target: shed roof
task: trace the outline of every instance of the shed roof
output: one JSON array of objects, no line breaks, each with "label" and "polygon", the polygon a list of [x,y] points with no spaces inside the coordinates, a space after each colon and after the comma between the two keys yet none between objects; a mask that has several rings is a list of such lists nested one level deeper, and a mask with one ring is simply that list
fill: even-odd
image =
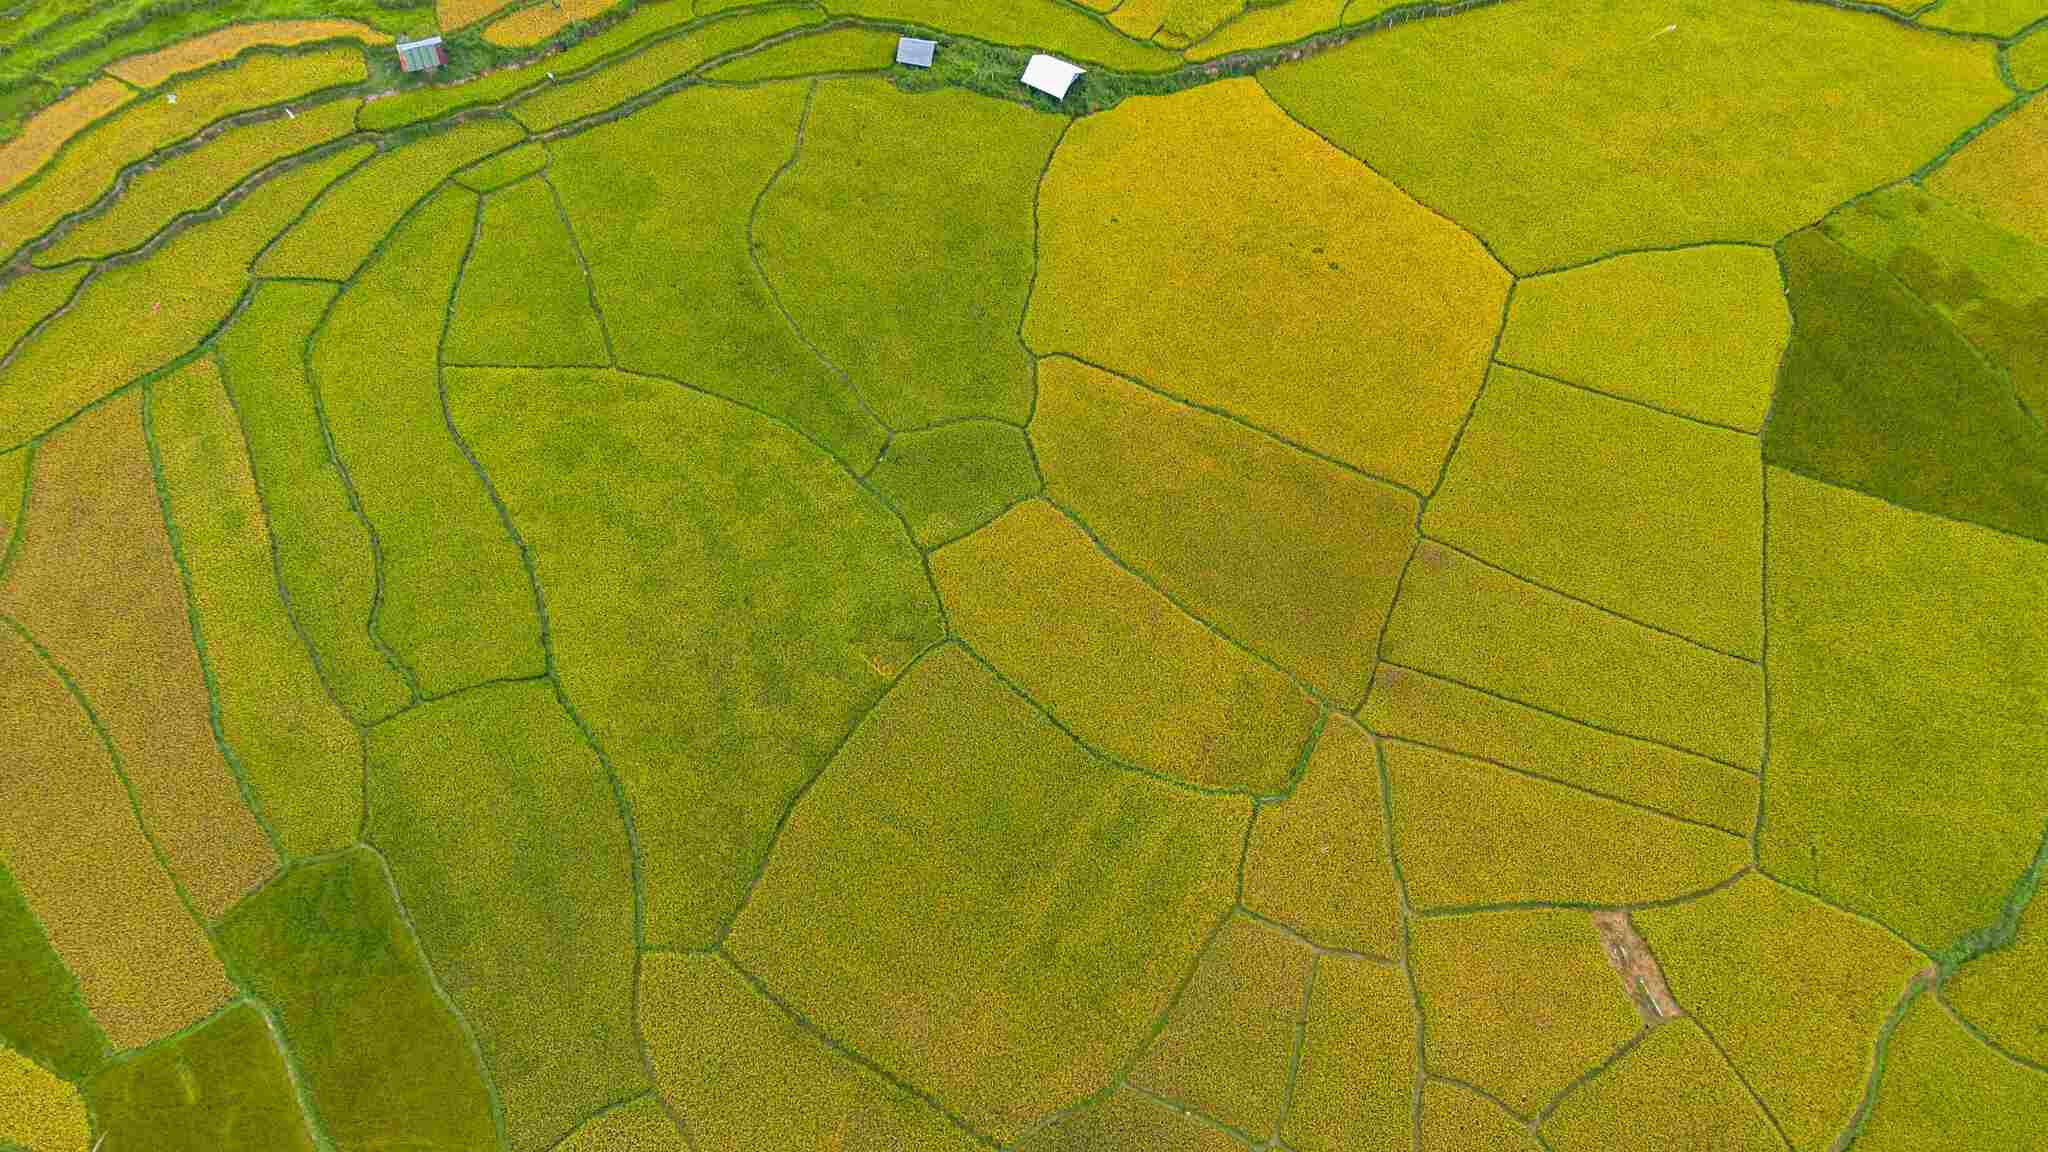
[{"label": "shed roof", "polygon": [[936,41],[905,36],[899,38],[895,59],[900,64],[924,68],[929,68],[933,63],[936,46]]},{"label": "shed roof", "polygon": [[1086,71],[1082,68],[1049,55],[1036,54],[1031,57],[1021,78],[1025,85],[1062,100],[1074,81]]}]

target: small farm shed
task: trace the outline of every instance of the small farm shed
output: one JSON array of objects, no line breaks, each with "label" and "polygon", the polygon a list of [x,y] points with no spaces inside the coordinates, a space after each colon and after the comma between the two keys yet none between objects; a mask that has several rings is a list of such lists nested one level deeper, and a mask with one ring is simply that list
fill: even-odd
[{"label": "small farm shed", "polygon": [[1062,100],[1075,80],[1084,73],[1084,69],[1050,55],[1036,54],[1029,59],[1021,80],[1025,85],[1049,95],[1058,100]]},{"label": "small farm shed", "polygon": [[936,42],[932,40],[904,36],[899,38],[895,59],[898,64],[923,68],[931,68],[935,56]]},{"label": "small farm shed", "polygon": [[408,73],[431,71],[447,64],[447,56],[441,37],[436,36],[409,42],[399,42],[396,47],[402,71]]}]

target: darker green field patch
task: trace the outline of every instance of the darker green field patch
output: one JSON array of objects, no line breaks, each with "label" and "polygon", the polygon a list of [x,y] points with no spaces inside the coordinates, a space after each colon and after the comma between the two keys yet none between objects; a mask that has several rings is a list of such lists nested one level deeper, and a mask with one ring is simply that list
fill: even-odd
[{"label": "darker green field patch", "polygon": [[2019,405],[2011,380],[1987,363],[1956,328],[1881,265],[1858,257],[1818,230],[1802,230],[1781,243],[1795,321],[1763,447],[1768,462],[1832,483],[1852,487],[1905,506],[2048,541],[2048,429]]},{"label": "darker green field patch", "polygon": [[397,901],[383,863],[374,852],[360,847],[294,867],[230,912],[217,929],[232,978],[273,1007],[319,1127],[343,1150],[419,1146],[454,1152],[498,1149],[498,1135],[481,1063],[450,1006],[436,993],[432,974]]},{"label": "darker green field patch", "polygon": [[384,852],[429,961],[472,1029],[503,1109],[505,1135],[514,1152],[550,1148],[591,1113],[647,1088],[633,1022],[636,904],[632,845],[607,771],[544,682],[489,685],[416,709],[372,731],[369,746],[369,841]]},{"label": "darker green field patch", "polygon": [[314,1152],[316,1146],[296,1098],[284,1055],[264,1013],[249,1001],[238,1001],[194,1028],[123,1057],[94,1075],[85,1089],[106,1152],[133,1149],[154,1152]]},{"label": "darker green field patch", "polygon": [[450,369],[450,407],[528,546],[550,617],[552,647],[563,689],[610,757],[634,810],[645,888],[647,941],[672,948],[715,945],[761,866],[784,808],[909,662],[942,634],[938,605],[902,523],[815,445],[776,422],[727,401],[663,381],[610,372]]},{"label": "darker green field patch", "polygon": [[1015,427],[991,420],[971,420],[895,435],[867,479],[904,516],[919,547],[934,549],[981,528],[1016,502],[1037,492],[1042,485],[1025,434]]},{"label": "darker green field patch", "polygon": [[448,363],[548,366],[605,364],[609,358],[600,322],[592,309],[590,294],[581,263],[549,185],[537,179],[495,192],[485,199],[473,249],[469,254],[454,299],[444,351]]},{"label": "darker green field patch", "polygon": [[55,952],[10,872],[0,862],[0,1043],[44,1064],[68,1080],[82,1079],[108,1055],[108,1041],[86,1011],[76,978]]}]

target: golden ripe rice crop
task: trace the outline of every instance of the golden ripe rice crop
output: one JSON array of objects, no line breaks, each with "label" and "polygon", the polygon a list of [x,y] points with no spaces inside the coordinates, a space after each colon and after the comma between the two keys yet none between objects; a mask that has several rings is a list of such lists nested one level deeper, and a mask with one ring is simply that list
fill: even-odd
[{"label": "golden ripe rice crop", "polygon": [[287,47],[318,41],[344,39],[379,45],[384,38],[372,28],[351,20],[326,19],[320,20],[262,21],[231,25],[211,33],[182,41],[164,49],[123,59],[108,66],[106,72],[143,90],[153,89],[176,76],[231,59],[254,47]]},{"label": "golden ripe rice crop", "polygon": [[0,146],[0,194],[10,190],[42,168],[76,135],[132,98],[133,90],[113,79],[99,79],[76,90],[33,116],[13,139]]}]

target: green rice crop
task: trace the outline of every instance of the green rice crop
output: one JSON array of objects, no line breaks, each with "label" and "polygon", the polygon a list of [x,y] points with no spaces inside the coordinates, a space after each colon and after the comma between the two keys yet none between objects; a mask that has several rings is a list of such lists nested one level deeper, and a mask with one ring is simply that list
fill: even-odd
[{"label": "green rice crop", "polygon": [[89,1014],[81,995],[78,980],[58,955],[10,871],[0,863],[0,1046],[10,1047],[72,1082],[83,1078],[109,1054],[108,1040]]},{"label": "green rice crop", "polygon": [[[474,246],[462,268],[442,352],[448,363],[533,366],[602,365],[609,360],[602,328],[592,308],[590,289],[552,190],[544,181],[528,181],[485,198]],[[455,237],[458,260],[468,237],[450,221],[423,222],[417,226],[424,234],[411,243]],[[394,237],[394,247],[404,247],[409,228]],[[473,208],[474,201],[462,196],[462,207]],[[431,358],[432,348],[414,350]],[[392,287],[405,290],[402,277]]]},{"label": "green rice crop", "polygon": [[1016,502],[1038,492],[1042,486],[1025,433],[1010,425],[992,420],[966,420],[893,436],[867,481],[904,516],[919,547],[931,550],[982,528]]},{"label": "green rice crop", "polygon": [[891,32],[857,27],[831,28],[783,41],[709,69],[705,74],[708,79],[731,83],[748,83],[810,75],[888,70],[892,66],[898,37]]},{"label": "green rice crop", "polygon": [[217,1152],[225,1148],[259,1148],[275,1152],[314,1152],[316,1145],[297,1100],[286,1058],[264,1012],[251,1001],[239,1000],[196,1027],[106,1065],[87,1082],[86,1094],[100,1138],[110,1150],[131,1147],[174,1152]]},{"label": "green rice crop", "polygon": [[1298,1152],[1347,1152],[1363,1148],[1395,1148],[1412,1143],[1412,1107],[1417,1075],[1414,1006],[1407,980],[1401,971],[1353,958],[1333,955],[1319,957],[1314,972],[1293,1095],[1281,1135]]},{"label": "green rice crop", "polygon": [[1648,1032],[1643,1041],[1588,1081],[1569,1091],[1542,1125],[1544,1140],[1558,1152],[1619,1152],[1634,1148],[1694,1149],[1703,1152],[1780,1152],[1785,1147],[1765,1114],[1707,1036],[1692,1019],[1663,1022]]}]

